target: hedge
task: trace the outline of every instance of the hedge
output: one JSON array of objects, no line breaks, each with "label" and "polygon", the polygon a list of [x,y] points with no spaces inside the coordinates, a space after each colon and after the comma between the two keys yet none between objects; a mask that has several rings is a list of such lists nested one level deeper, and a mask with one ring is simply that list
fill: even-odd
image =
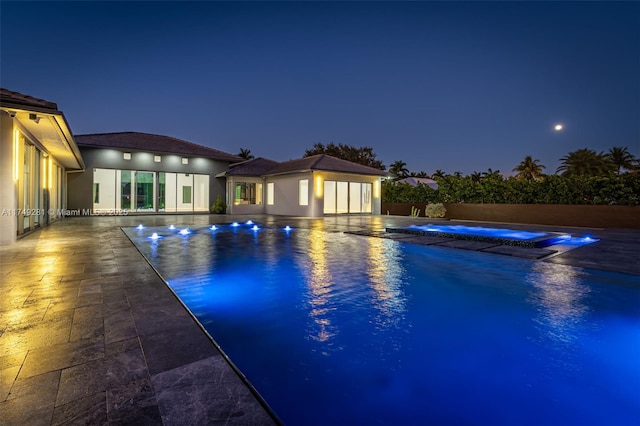
[{"label": "hedge", "polygon": [[522,180],[511,177],[506,179],[494,174],[480,180],[474,179],[470,176],[460,176],[450,175],[443,178],[436,178],[439,188],[435,190],[426,185],[419,184],[415,186],[386,180],[382,186],[382,203],[483,203],[512,204],[568,204],[591,205],[623,205],[634,206],[640,204],[640,174],[629,174],[598,177],[564,177],[557,175],[546,176],[543,181]]}]

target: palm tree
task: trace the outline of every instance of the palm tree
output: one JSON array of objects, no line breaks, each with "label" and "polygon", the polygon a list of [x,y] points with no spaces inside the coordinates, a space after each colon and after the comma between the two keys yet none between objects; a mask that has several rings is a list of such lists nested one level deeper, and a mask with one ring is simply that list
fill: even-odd
[{"label": "palm tree", "polygon": [[515,176],[516,179],[532,180],[539,181],[543,180],[543,174],[542,170],[546,168],[544,165],[538,164],[540,160],[536,159],[534,160],[531,155],[527,155],[522,162],[521,162],[511,171],[518,172]]},{"label": "palm tree", "polygon": [[255,157],[251,154],[250,149],[247,149],[241,148],[239,154],[236,154],[240,157],[244,158],[245,160],[249,160],[254,158]]},{"label": "palm tree", "polygon": [[615,165],[603,152],[599,153],[589,149],[584,148],[570,153],[560,159],[561,165],[557,168],[556,173],[561,172],[563,176],[600,176],[608,174],[615,170]]},{"label": "palm tree", "polygon": [[432,174],[432,178],[444,178],[446,174],[443,170],[439,169],[438,169]]},{"label": "palm tree", "polygon": [[406,163],[400,160],[398,160],[391,164],[389,169],[389,173],[393,175],[396,179],[401,179],[406,177],[409,175],[409,171],[406,167]]},{"label": "palm tree", "polygon": [[482,178],[482,174],[480,172],[474,171],[474,172],[469,175],[469,176],[473,182],[480,182]]},{"label": "palm tree", "polygon": [[620,176],[622,169],[632,171],[636,169],[638,160],[629,152],[627,147],[612,147],[606,155],[611,162],[615,165],[617,169],[616,173]]}]

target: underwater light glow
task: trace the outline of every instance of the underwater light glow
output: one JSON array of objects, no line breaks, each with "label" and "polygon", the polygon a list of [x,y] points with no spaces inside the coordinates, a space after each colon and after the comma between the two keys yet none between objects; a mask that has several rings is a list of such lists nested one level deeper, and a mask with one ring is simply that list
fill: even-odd
[{"label": "underwater light glow", "polygon": [[254,225],[251,229],[255,231],[257,231],[259,229],[257,225]]},{"label": "underwater light glow", "polygon": [[249,220],[245,223],[248,225],[252,225],[254,222],[251,220]]},{"label": "underwater light glow", "polygon": [[175,227],[172,223],[172,225],[170,225],[168,229],[173,230],[175,229]]},{"label": "underwater light glow", "polygon": [[185,228],[181,230],[178,232],[182,235],[186,235],[190,234],[190,230],[187,228]]},{"label": "underwater light glow", "polygon": [[238,222],[234,222],[230,225],[233,227],[238,227],[239,225],[239,223]]},{"label": "underwater light glow", "polygon": [[293,229],[288,225],[284,227],[284,230],[286,231],[290,231]]},{"label": "underwater light glow", "polygon": [[149,238],[153,240],[156,240],[160,238],[158,234],[154,232]]},{"label": "underwater light glow", "polygon": [[135,228],[139,230],[145,229],[143,228],[145,227],[141,224],[140,224]]},{"label": "underwater light glow", "polygon": [[217,230],[218,228],[214,225],[213,225],[208,229],[213,230]]}]

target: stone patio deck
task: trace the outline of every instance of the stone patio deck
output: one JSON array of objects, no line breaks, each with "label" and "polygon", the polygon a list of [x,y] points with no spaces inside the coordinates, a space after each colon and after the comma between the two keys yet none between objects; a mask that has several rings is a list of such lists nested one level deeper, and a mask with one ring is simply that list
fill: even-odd
[{"label": "stone patio deck", "polygon": [[[13,245],[0,248],[0,425],[97,424],[152,424],[183,425],[188,424],[267,425],[280,423],[277,416],[234,368],[119,228],[138,225],[157,226],[173,224],[195,227],[246,219],[242,217],[206,215],[67,218],[21,239]],[[602,241],[564,253],[536,260],[637,275],[640,288],[640,230],[609,230],[565,228],[491,223],[483,226],[589,234]],[[343,216],[318,219],[290,218],[253,215],[252,219],[263,224],[300,227],[321,226],[328,232],[347,232],[383,236],[385,228],[435,222],[429,219],[388,216]],[[485,250],[487,256],[516,255],[524,249],[499,247]],[[447,246],[447,241],[420,241],[409,242]],[[539,256],[530,252],[519,255],[534,259]]]}]

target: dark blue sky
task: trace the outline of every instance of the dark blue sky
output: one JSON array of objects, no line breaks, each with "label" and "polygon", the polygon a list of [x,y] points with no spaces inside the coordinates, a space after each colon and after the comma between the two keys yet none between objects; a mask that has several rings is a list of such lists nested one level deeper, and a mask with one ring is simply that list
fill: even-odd
[{"label": "dark blue sky", "polygon": [[[302,156],[316,142],[370,146],[387,166],[398,159],[407,163],[410,171],[470,172],[491,169],[509,173],[526,155],[532,155],[554,172],[562,156],[581,147],[605,151],[614,146],[627,146],[636,157],[640,155],[640,2],[214,2],[14,3],[1,2],[1,86],[55,102],[65,113],[75,134],[127,131],[139,131],[173,136],[233,153],[247,147],[253,154],[281,161]],[[552,131],[558,121],[566,126],[562,133]]]}]

